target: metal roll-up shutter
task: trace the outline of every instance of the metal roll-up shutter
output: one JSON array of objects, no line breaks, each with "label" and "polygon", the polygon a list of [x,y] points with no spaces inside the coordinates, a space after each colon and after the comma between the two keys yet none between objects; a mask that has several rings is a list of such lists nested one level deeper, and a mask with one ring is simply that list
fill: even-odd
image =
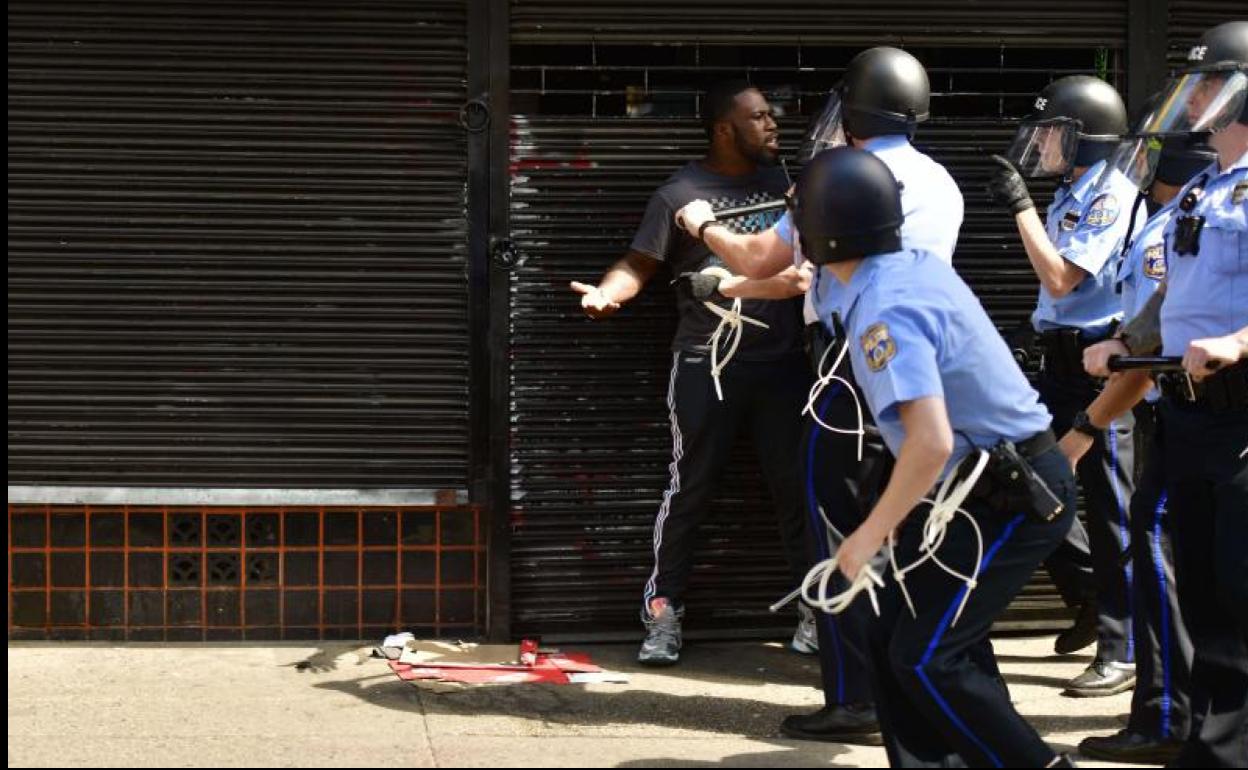
[{"label": "metal roll-up shutter", "polygon": [[1248,13],[1241,2],[1234,0],[1168,0],[1168,58],[1171,65],[1177,67],[1182,65],[1186,60],[1190,47],[1195,44],[1204,32],[1220,24],[1230,21],[1248,19]]},{"label": "metal roll-up shutter", "polygon": [[[987,153],[1005,149],[1017,118],[1030,110],[1033,94],[1057,76],[1075,73],[1098,73],[1120,87],[1126,3],[1101,6],[1090,16],[1077,4],[1022,4],[993,15],[991,28],[964,19],[975,3],[876,3],[873,16],[859,7],[836,22],[816,4],[769,6],[764,18],[744,12],[728,21],[695,6],[659,25],[632,5],[601,2],[578,6],[579,15],[560,2],[513,2],[511,232],[525,257],[512,276],[512,621],[516,632],[579,637],[636,636],[642,587],[652,567],[652,528],[667,477],[671,443],[665,401],[674,310],[662,271],[636,301],[609,322],[589,322],[582,317],[568,280],[594,281],[626,249],[650,193],[670,172],[705,149],[697,119],[699,92],[715,79],[746,76],[783,108],[782,138],[790,150],[853,54],[867,45],[900,40],[927,65],[933,83],[933,119],[921,128],[916,144],[947,166],[964,191],[966,214],[955,262],[1003,331],[1022,323],[1035,305],[1036,282],[1011,221],[986,200]],[[790,589],[769,500],[749,447],[741,445],[707,518],[688,599],[687,631],[730,635],[790,626],[789,616],[769,616],[765,607]],[[1042,575],[1013,606],[1009,621],[1016,629],[1053,624],[1061,611]]]},{"label": "metal roll-up shutter", "polygon": [[9,484],[47,485],[467,489],[468,351],[465,210],[466,144],[457,114],[466,97],[466,4],[460,0],[331,2],[198,2],[190,0],[51,1],[9,3]]},{"label": "metal roll-up shutter", "polygon": [[765,42],[796,43],[836,42],[869,46],[892,40],[963,45],[987,39],[1048,46],[1118,46],[1124,41],[1127,0],[1100,3],[1066,0],[1017,2],[987,5],[973,0],[958,2],[930,2],[926,0],[842,1],[791,0],[762,6],[752,0],[694,0],[676,5],[658,0],[635,2],[600,2],[580,0],[512,0],[513,40],[524,42],[565,42],[571,40],[626,41],[641,43],[707,41],[747,44]]}]

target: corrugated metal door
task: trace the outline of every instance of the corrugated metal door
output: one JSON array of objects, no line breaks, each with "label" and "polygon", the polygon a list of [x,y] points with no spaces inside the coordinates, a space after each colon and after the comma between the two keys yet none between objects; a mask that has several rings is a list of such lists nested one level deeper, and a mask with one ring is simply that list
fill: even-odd
[{"label": "corrugated metal door", "polygon": [[[1077,72],[1099,73],[1121,86],[1127,3],[1019,3],[986,11],[971,2],[791,3],[763,8],[753,3],[697,2],[672,10],[661,4],[521,0],[512,4],[512,233],[525,257],[512,276],[512,621],[516,631],[572,636],[635,635],[641,588],[651,567],[651,533],[656,507],[667,480],[670,440],[664,397],[673,324],[671,299],[662,272],[635,303],[609,322],[588,322],[567,287],[569,279],[594,280],[625,251],[649,194],[672,170],[703,151],[696,96],[711,80],[747,76],[784,110],[783,138],[790,149],[853,53],[872,44],[905,44],[932,73],[934,119],[921,129],[917,144],[948,166],[965,194],[967,207],[956,263],[1002,328],[1017,326],[1034,306],[1036,285],[1011,223],[986,200],[987,152],[1004,149],[1016,118],[1029,110],[1032,95],[1055,77]],[[728,634],[788,626],[790,619],[768,616],[764,608],[789,590],[765,487],[742,446],[708,520],[688,602],[687,630]],[[1018,627],[1054,621],[1052,590],[1037,582],[1016,604],[1010,620]]]},{"label": "corrugated metal door", "polygon": [[1213,27],[1226,22],[1248,18],[1248,14],[1245,10],[1243,4],[1234,0],[1168,0],[1168,52],[1171,65],[1180,66],[1185,60],[1189,50],[1204,32]]},{"label": "corrugated metal door", "polygon": [[466,6],[462,0],[330,2],[196,2],[189,0],[58,1],[9,3],[9,484],[466,489],[468,469],[468,346],[465,211],[466,149],[457,114],[466,97]]}]

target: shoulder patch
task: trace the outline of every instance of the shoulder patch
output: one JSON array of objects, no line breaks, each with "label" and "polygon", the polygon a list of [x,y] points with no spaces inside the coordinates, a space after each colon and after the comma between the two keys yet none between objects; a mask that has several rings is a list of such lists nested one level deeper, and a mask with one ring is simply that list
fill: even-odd
[{"label": "shoulder patch", "polygon": [[885,323],[877,323],[870,326],[861,337],[860,341],[868,366],[872,372],[878,372],[885,368],[897,352],[896,343],[891,337],[888,327]]},{"label": "shoulder patch", "polygon": [[1119,216],[1120,208],[1117,198],[1111,193],[1104,193],[1093,200],[1087,209],[1083,217],[1084,222],[1093,227],[1104,227],[1113,224]]},{"label": "shoulder patch", "polygon": [[1236,184],[1232,192],[1232,204],[1237,205],[1243,203],[1248,196],[1248,182],[1241,182]]},{"label": "shoulder patch", "polygon": [[1166,265],[1164,243],[1159,243],[1146,247],[1143,257],[1143,270],[1146,277],[1155,280],[1162,280],[1166,274]]}]

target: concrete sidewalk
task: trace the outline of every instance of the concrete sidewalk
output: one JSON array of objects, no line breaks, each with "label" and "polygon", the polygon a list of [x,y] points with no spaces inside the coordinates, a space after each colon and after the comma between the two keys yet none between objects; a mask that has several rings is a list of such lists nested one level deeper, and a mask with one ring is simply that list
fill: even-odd
[{"label": "concrete sidewalk", "polygon": [[[789,652],[776,642],[691,643],[679,668],[649,671],[633,663],[634,645],[566,645],[563,649],[589,652],[602,667],[631,673],[629,685],[511,686],[435,695],[398,680],[381,660],[366,657],[368,648],[341,642],[322,646],[266,644],[193,645],[9,644],[8,766],[322,766],[361,767],[505,766],[700,767],[880,766],[886,762],[883,749],[808,743],[780,738],[776,726],[785,715],[819,707],[816,660]],[[1058,751],[1071,751],[1082,737],[1119,730],[1129,705],[1129,693],[1095,700],[1060,697],[1060,685],[1088,664],[1089,656],[1053,657],[1051,637],[996,640],[996,650],[1017,705]]]}]

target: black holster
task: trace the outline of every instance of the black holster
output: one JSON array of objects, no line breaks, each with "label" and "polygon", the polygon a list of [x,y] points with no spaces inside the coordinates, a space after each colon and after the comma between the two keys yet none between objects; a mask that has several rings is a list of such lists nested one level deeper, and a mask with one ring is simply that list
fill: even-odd
[{"label": "black holster", "polygon": [[[995,511],[1022,512],[1041,522],[1051,522],[1060,516],[1065,505],[1028,461],[1056,446],[1056,437],[1050,429],[1017,444],[1003,440],[989,450],[990,457],[983,473],[967,499],[983,502]],[[964,476],[973,464],[969,459],[959,467],[957,473]]]},{"label": "black holster", "polygon": [[1219,414],[1248,412],[1248,361],[1241,361],[1198,382],[1190,380],[1184,372],[1165,372],[1158,374],[1156,380],[1159,388],[1165,397],[1180,404],[1194,405],[1200,409]]}]

